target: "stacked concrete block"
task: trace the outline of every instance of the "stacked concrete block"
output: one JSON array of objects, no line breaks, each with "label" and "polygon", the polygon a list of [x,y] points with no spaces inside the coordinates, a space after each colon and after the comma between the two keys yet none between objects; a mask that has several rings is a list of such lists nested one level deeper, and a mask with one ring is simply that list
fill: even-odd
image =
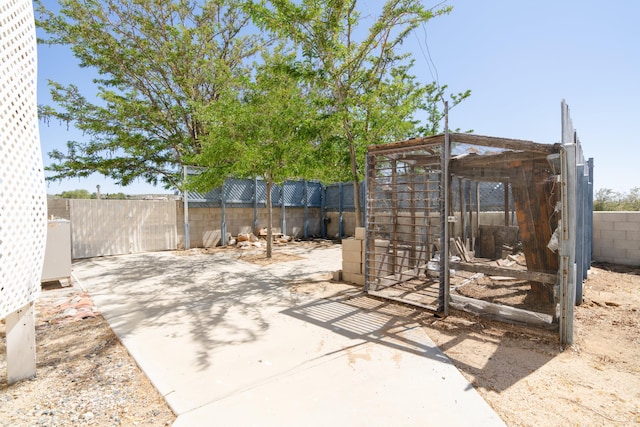
[{"label": "stacked concrete block", "polygon": [[365,246],[364,242],[365,236],[365,228],[361,227],[357,227],[355,230],[355,238],[346,239],[342,240],[342,277],[344,281],[354,283],[360,285],[364,285],[364,279]]},{"label": "stacked concrete block", "polygon": [[593,260],[627,265],[640,266],[640,212],[621,212],[594,212],[593,221]]}]

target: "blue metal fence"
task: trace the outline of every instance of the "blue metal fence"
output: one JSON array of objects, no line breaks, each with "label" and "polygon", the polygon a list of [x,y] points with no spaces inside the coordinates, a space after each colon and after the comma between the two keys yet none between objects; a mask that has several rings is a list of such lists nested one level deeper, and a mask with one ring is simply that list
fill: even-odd
[{"label": "blue metal fence", "polygon": [[[309,236],[308,227],[308,208],[322,208],[322,237],[326,237],[326,224],[325,220],[327,212],[339,212],[339,235],[343,236],[343,228],[342,213],[355,211],[354,194],[354,186],[352,182],[324,185],[318,181],[298,180],[300,181],[287,181],[280,185],[273,185],[271,194],[272,206],[282,209],[281,229],[286,230],[286,207],[305,208],[305,238]],[[258,223],[257,209],[266,207],[266,182],[261,179],[244,179],[228,178],[222,186],[205,193],[191,192],[187,193],[189,207],[196,208],[204,207],[221,208],[223,212],[222,229],[225,230],[225,208],[254,208],[254,227]],[[480,211],[504,210],[504,186],[500,183],[484,183],[479,183],[478,192],[480,199]],[[360,184],[360,201],[363,208],[362,216],[364,224],[366,188],[364,182]],[[466,191],[464,203],[477,204],[476,191],[471,191],[471,200],[467,200]],[[459,208],[458,198],[454,198],[454,210]],[[454,195],[457,190],[458,181],[453,181],[453,187]],[[433,183],[411,184],[425,187]],[[465,183],[471,186],[475,189],[475,183]],[[223,233],[223,242],[227,238]],[[513,204],[512,197],[508,197]],[[400,200],[401,206],[404,201]]]},{"label": "blue metal fence", "polygon": [[[228,178],[223,185],[206,193],[188,192],[188,202],[191,207],[219,207],[223,204],[227,207],[254,207],[257,203],[257,207],[266,207],[266,182],[261,179],[242,179]],[[324,187],[319,181],[300,181],[287,181],[282,185],[274,185],[271,192],[272,206],[281,208],[284,198],[284,207],[321,207]]]}]

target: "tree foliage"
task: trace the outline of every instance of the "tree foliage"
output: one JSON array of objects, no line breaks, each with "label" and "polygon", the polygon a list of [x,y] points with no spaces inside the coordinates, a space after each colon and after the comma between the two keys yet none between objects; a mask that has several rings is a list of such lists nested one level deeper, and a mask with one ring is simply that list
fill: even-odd
[{"label": "tree foliage", "polygon": [[202,106],[200,118],[210,131],[202,141],[202,151],[194,158],[195,163],[208,166],[206,170],[195,178],[195,184],[207,189],[219,184],[226,175],[237,177],[263,177],[267,185],[268,228],[267,245],[267,257],[271,257],[272,227],[272,215],[271,190],[274,183],[282,184],[285,180],[297,178],[310,178],[314,174],[316,162],[316,147],[314,143],[317,133],[316,108],[313,94],[301,85],[292,69],[291,57],[277,51],[273,54],[265,54],[261,63],[256,66],[254,77],[247,76],[235,86],[224,92],[217,102]]},{"label": "tree foliage", "polygon": [[634,187],[627,193],[619,193],[607,188],[601,189],[597,191],[594,200],[594,211],[640,211],[640,187]]},{"label": "tree foliage", "polygon": [[[422,131],[435,132],[439,115],[435,102],[441,98],[442,90],[435,85],[420,85],[410,71],[412,63],[408,53],[401,53],[401,44],[412,31],[435,16],[448,13],[451,8],[428,9],[418,0],[387,0],[372,21],[363,15],[356,0],[331,1],[327,0],[264,0],[253,2],[250,11],[257,25],[290,42],[299,50],[301,75],[306,76],[324,98],[322,110],[325,116],[320,152],[327,165],[323,178],[328,181],[351,180],[354,184],[354,200],[356,208],[356,221],[360,223],[361,211],[359,196],[359,182],[364,178],[364,161],[366,146],[416,136],[417,124],[413,114],[420,109],[426,109],[434,123],[424,127]],[[457,102],[470,94],[466,93],[453,98]]]},{"label": "tree foliage", "polygon": [[97,71],[96,95],[84,93],[75,85],[49,82],[55,106],[41,106],[41,117],[70,123],[83,132],[87,141],[69,141],[66,152],[55,150],[49,154],[56,162],[47,169],[54,172],[52,179],[89,175],[97,171],[124,186],[139,178],[154,184],[160,182],[169,187],[180,188],[180,165],[184,164],[184,159],[200,151],[202,138],[206,136],[207,130],[194,114],[192,103],[196,101],[202,104],[215,102],[231,76],[245,72],[248,59],[261,49],[260,36],[250,33],[250,19],[242,11],[240,0],[135,0],[59,0],[60,8],[57,13],[48,10],[42,0],[36,0],[37,25],[48,35],[41,43],[68,45],[80,61],[80,65]]},{"label": "tree foliage", "polygon": [[82,189],[78,189],[76,190],[72,190],[64,191],[57,195],[57,197],[67,199],[95,199],[95,193],[91,194],[88,190]]}]

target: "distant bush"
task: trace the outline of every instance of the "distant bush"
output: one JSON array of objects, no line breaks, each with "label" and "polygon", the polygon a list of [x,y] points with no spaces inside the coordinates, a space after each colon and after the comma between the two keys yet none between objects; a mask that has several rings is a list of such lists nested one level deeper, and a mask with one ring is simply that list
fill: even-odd
[{"label": "distant bush", "polygon": [[594,211],[640,211],[640,187],[636,187],[631,189],[629,193],[619,193],[609,189],[601,189],[597,191],[594,200]]},{"label": "distant bush", "polygon": [[[98,194],[94,193],[89,193],[89,191],[82,189],[77,190],[65,191],[55,196],[59,198],[72,199],[96,199]],[[101,195],[101,199],[120,199],[122,200],[127,199],[127,195],[121,192],[117,193],[109,193]]]}]

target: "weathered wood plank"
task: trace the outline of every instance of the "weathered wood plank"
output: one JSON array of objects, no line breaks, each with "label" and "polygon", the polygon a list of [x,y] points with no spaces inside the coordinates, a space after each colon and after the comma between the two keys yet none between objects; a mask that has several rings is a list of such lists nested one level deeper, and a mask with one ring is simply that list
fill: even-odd
[{"label": "weathered wood plank", "polygon": [[541,272],[526,270],[517,270],[513,268],[494,266],[476,263],[452,263],[451,267],[458,270],[472,272],[481,273],[489,275],[493,275],[511,277],[518,279],[538,282],[551,284],[555,284],[557,280],[557,275]]},{"label": "weathered wood plank", "polygon": [[483,317],[504,321],[520,324],[532,325],[548,329],[557,329],[558,325],[553,322],[553,316],[546,314],[533,312],[516,308],[479,300],[466,297],[453,293],[450,295],[450,305],[452,308],[477,314]]},{"label": "weathered wood plank", "polygon": [[[558,256],[546,247],[557,224],[557,217],[554,213],[554,209],[559,196],[559,192],[545,167],[547,162],[513,162],[512,167],[518,171],[517,179],[513,184],[512,191],[516,211],[517,221],[528,270],[551,273],[558,271],[559,263]],[[532,283],[532,295],[535,300],[542,302],[553,302],[553,290],[541,283]]]},{"label": "weathered wood plank", "polygon": [[529,151],[545,153],[549,154],[559,152],[560,144],[544,144],[531,141],[506,138],[494,137],[470,134],[462,133],[451,133],[450,136],[452,142],[500,148],[524,151]]}]

